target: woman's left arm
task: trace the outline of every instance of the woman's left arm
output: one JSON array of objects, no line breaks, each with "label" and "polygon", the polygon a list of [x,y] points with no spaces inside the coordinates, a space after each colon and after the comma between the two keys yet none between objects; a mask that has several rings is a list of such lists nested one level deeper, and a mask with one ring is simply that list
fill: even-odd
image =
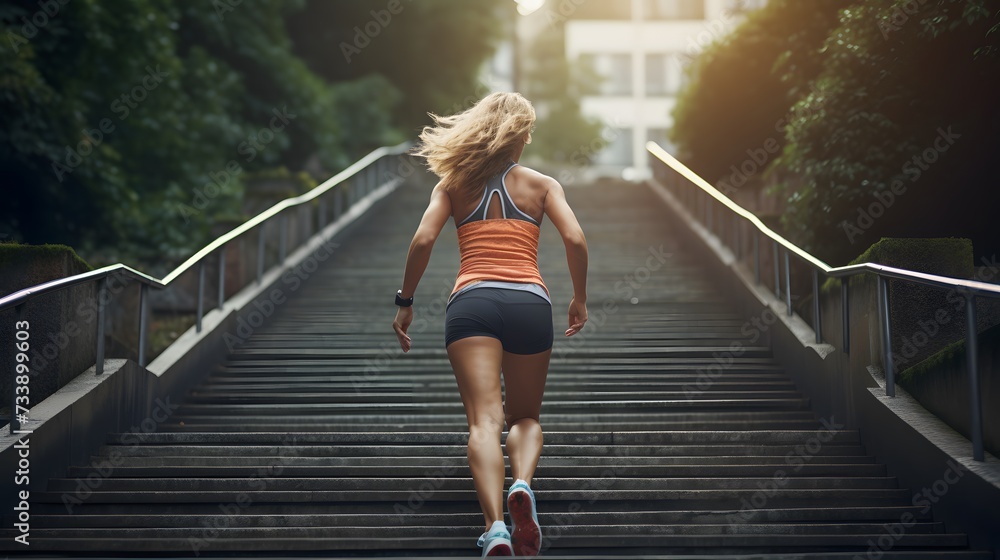
[{"label": "woman's left arm", "polygon": [[[405,265],[401,297],[406,298],[412,297],[423,274],[427,267],[434,244],[444,225],[452,213],[450,197],[439,183],[432,191],[429,204],[422,217],[410,245]],[[412,307],[399,307],[393,323],[393,327],[404,353],[410,349],[412,342],[406,331],[413,320],[413,311]]]}]

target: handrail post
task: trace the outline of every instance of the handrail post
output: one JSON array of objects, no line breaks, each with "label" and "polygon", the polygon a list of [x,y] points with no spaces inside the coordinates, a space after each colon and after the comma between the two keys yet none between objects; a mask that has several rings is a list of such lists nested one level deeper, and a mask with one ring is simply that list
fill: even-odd
[{"label": "handrail post", "polygon": [[705,220],[706,228],[710,235],[714,235],[713,224],[713,218],[712,214],[713,210],[712,203],[712,199],[706,194],[708,193],[703,193],[703,197],[705,206]]},{"label": "handrail post", "polygon": [[888,279],[879,275],[878,277],[881,313],[882,319],[882,332],[884,348],[885,381],[886,385],[885,393],[889,397],[895,397],[894,368],[892,352],[891,323],[890,303]]},{"label": "handrail post", "polygon": [[777,241],[773,241],[773,250],[772,252],[773,256],[774,274],[775,288],[774,292],[777,299],[781,299],[780,265],[779,260],[778,245]]},{"label": "handrail post", "polygon": [[841,277],[841,284],[842,319],[842,334],[843,338],[842,343],[844,353],[849,355],[850,349],[850,323],[849,288],[849,277]]},{"label": "handrail post", "polygon": [[820,313],[821,313],[819,285],[819,271],[813,267],[812,274],[813,302],[813,326],[815,334],[815,343],[820,344],[823,342],[822,337],[822,330]]},{"label": "handrail post", "polygon": [[102,294],[106,293],[107,289],[107,278],[106,276],[98,282],[98,287],[96,295],[97,301],[97,335],[95,361],[95,374],[100,375],[104,373],[105,342],[105,305],[102,301]]},{"label": "handrail post", "polygon": [[731,224],[734,240],[735,258],[738,263],[742,258],[742,248],[740,230],[740,223],[737,214],[731,213],[732,219]]},{"label": "handrail post", "polygon": [[285,213],[282,213],[278,219],[278,224],[280,229],[279,234],[279,254],[278,261],[279,265],[284,264],[287,248],[287,222]]},{"label": "handrail post", "polygon": [[791,297],[791,285],[790,264],[789,251],[786,249],[784,253],[785,281],[785,297],[788,317],[793,315]]},{"label": "handrail post", "polygon": [[755,231],[753,239],[754,261],[754,276],[756,286],[761,284],[760,248],[760,233]]},{"label": "handrail post", "polygon": [[205,273],[205,263],[203,261],[198,263],[198,284],[197,299],[196,322],[196,332],[200,333],[202,330],[202,319],[204,312]]},{"label": "handrail post", "polygon": [[257,284],[261,285],[264,270],[265,248],[265,231],[267,222],[265,222],[260,224],[258,231],[257,274]]},{"label": "handrail post", "polygon": [[221,309],[224,307],[225,297],[225,288],[226,250],[226,246],[220,247],[219,260],[218,296],[218,308]]},{"label": "handrail post", "polygon": [[327,218],[326,214],[327,210],[325,197],[320,197],[318,203],[318,228],[321,232],[326,227],[327,223]]},{"label": "handrail post", "polygon": [[973,458],[977,461],[984,461],[984,446],[982,428],[982,418],[981,403],[980,380],[977,361],[978,361],[977,337],[978,333],[975,299],[974,294],[966,294],[967,337],[966,341],[967,353],[967,369],[969,377],[971,424],[971,436],[973,447]]},{"label": "handrail post", "polygon": [[303,230],[303,236],[298,245],[301,246],[313,235],[312,227],[313,225],[311,207],[308,205],[302,205],[301,218]]},{"label": "handrail post", "polygon": [[140,287],[139,310],[139,337],[138,360],[140,366],[146,367],[146,341],[148,334],[148,317],[147,306],[148,284],[142,283]]},{"label": "handrail post", "polygon": [[343,207],[343,202],[342,198],[343,194],[343,187],[337,186],[334,190],[334,216],[333,216],[335,220],[342,215]]}]

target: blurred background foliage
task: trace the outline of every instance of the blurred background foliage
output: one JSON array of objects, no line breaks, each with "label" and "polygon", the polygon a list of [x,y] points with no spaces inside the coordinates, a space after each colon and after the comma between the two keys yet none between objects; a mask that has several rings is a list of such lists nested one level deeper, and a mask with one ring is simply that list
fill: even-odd
[{"label": "blurred background foliage", "polygon": [[524,59],[524,82],[523,93],[536,105],[537,115],[536,131],[532,134],[532,154],[551,163],[580,165],[589,163],[594,154],[592,150],[587,149],[592,139],[599,138],[604,126],[599,120],[586,117],[581,110],[582,96],[595,94],[603,77],[581,62],[568,60],[565,51],[565,21],[552,21],[546,31],[539,34],[527,47]]},{"label": "blurred background foliage", "polygon": [[[4,187],[0,229],[8,238],[27,243],[66,243],[95,265],[121,261],[154,267],[186,257],[206,243],[215,218],[239,215],[245,179],[282,168],[323,180],[374,148],[411,138],[430,110],[446,110],[474,91],[479,65],[493,52],[498,34],[491,0],[401,2],[402,11],[389,15],[385,0],[211,0],[76,0],[64,4],[56,0],[1,0],[0,9],[0,166]],[[361,52],[347,57],[342,45],[352,45]],[[450,37],[448,44],[427,38]]]},{"label": "blurred background foliage", "polygon": [[[1000,237],[994,224],[1000,201],[1000,169],[993,158],[1000,148],[1000,49],[1000,0],[771,0],[766,7],[753,13],[733,33],[714,42],[689,68],[689,81],[674,111],[676,124],[671,137],[693,168],[711,181],[739,182],[741,176],[733,172],[753,157],[749,152],[775,141],[781,147],[748,177],[749,185],[762,185],[786,203],[780,225],[792,239],[833,264],[844,264],[881,237],[972,237],[978,257],[1000,252]],[[913,160],[934,147],[937,138],[950,129],[954,147],[931,163]],[[886,208],[884,216],[863,217],[874,202]],[[906,191],[889,197],[894,182]]]}]

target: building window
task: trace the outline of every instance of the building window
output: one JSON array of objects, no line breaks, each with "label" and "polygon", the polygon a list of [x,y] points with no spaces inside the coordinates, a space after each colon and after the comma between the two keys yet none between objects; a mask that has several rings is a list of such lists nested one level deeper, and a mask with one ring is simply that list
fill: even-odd
[{"label": "building window", "polygon": [[678,93],[681,85],[681,69],[674,55],[665,53],[651,53],[646,55],[646,94],[652,96],[673,96]]},{"label": "building window", "polygon": [[592,73],[601,78],[601,82],[589,90],[596,91],[599,95],[612,96],[632,96],[632,69],[631,54],[581,54],[581,63]]},{"label": "building window", "polygon": [[644,17],[647,19],[661,19],[676,20],[693,19],[700,20],[705,18],[704,0],[645,0],[644,9]]},{"label": "building window", "polygon": [[607,142],[607,146],[597,154],[595,161],[596,165],[611,166],[631,166],[633,163],[633,129],[629,128],[609,128],[604,133],[604,138]]},{"label": "building window", "polygon": [[651,96],[666,95],[668,92],[668,75],[666,63],[666,55],[657,53],[652,54],[646,54],[645,60],[646,84],[645,90],[646,94]]}]

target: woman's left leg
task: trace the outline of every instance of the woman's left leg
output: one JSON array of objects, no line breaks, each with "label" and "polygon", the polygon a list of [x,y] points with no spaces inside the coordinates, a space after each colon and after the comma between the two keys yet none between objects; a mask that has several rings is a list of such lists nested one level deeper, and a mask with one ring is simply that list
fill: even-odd
[{"label": "woman's left leg", "polygon": [[504,414],[501,394],[500,373],[503,350],[500,340],[489,336],[471,336],[452,341],[446,348],[457,382],[466,413],[469,427],[468,460],[478,497],[485,519],[485,525],[487,532],[496,520],[503,520],[503,491],[505,476],[504,460],[500,442],[504,421]]}]

